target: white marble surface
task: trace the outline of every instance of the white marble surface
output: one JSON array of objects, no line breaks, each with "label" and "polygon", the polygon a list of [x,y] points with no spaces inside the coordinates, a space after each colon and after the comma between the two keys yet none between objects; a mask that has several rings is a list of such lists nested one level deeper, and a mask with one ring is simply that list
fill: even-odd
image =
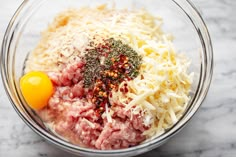
[{"label": "white marble surface", "polygon": [[[207,97],[202,106],[190,123],[177,135],[162,146],[142,156],[169,157],[236,157],[236,62],[236,4],[236,0],[193,0],[200,10],[208,26],[212,38],[215,58],[215,65],[213,81]],[[73,156],[62,151],[47,143],[26,126],[16,113],[9,102],[3,88],[2,82],[0,80],[0,157],[56,157]],[[2,41],[3,34],[8,22],[19,4],[21,3],[21,0],[0,0],[0,41]]]}]

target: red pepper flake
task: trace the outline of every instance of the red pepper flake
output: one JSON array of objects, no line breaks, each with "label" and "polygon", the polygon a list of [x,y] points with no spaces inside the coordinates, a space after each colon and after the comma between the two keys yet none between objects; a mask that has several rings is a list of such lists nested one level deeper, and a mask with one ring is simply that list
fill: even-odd
[{"label": "red pepper flake", "polygon": [[124,87],[124,92],[127,93],[129,92],[127,91],[129,91],[127,87]]},{"label": "red pepper flake", "polygon": [[109,97],[111,97],[112,99],[113,94],[112,96],[112,92],[110,92]]}]

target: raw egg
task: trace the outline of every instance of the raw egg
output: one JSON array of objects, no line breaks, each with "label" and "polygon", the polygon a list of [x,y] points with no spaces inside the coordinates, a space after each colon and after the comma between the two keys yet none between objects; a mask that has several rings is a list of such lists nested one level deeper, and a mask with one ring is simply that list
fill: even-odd
[{"label": "raw egg", "polygon": [[48,105],[48,101],[53,94],[54,90],[53,85],[50,79],[47,75],[46,73],[42,72],[28,72],[30,73],[26,73],[20,80],[20,87],[23,95],[26,101],[31,108],[35,110],[39,110]]}]

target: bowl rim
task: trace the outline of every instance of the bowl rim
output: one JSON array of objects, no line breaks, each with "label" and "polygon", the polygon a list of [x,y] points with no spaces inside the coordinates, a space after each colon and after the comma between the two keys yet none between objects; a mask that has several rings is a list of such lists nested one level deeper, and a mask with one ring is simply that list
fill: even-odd
[{"label": "bowl rim", "polygon": [[[188,0],[170,0],[178,5],[189,18],[192,22],[195,27],[198,31],[198,34],[204,51],[205,59],[201,66],[200,89],[196,102],[192,109],[184,116],[169,130],[162,135],[153,139],[146,143],[141,144],[130,148],[114,150],[99,150],[87,148],[80,147],[67,142],[50,134],[34,123],[33,123],[28,119],[27,115],[22,112],[15,104],[20,102],[16,95],[18,94],[10,92],[11,87],[14,83],[8,75],[8,70],[10,69],[5,68],[7,61],[8,56],[4,52],[9,51],[8,43],[8,38],[11,37],[11,33],[14,28],[15,19],[17,19],[22,10],[26,7],[29,1],[23,1],[22,3],[16,11],[9,23],[7,28],[2,42],[2,46],[1,50],[0,59],[1,72],[3,84],[8,97],[13,107],[17,113],[26,124],[34,131],[42,137],[48,141],[61,148],[65,150],[84,154],[97,155],[125,154],[147,148],[146,152],[156,147],[162,143],[167,139],[175,134],[184,127],[187,123],[194,115],[201,105],[206,96],[210,86],[212,78],[213,72],[213,61],[214,63],[213,54],[212,43],[210,37],[207,27],[204,21],[199,12],[192,2]],[[186,5],[192,12],[196,16],[190,17],[188,12],[181,6]],[[202,68],[207,68],[203,71]]]}]

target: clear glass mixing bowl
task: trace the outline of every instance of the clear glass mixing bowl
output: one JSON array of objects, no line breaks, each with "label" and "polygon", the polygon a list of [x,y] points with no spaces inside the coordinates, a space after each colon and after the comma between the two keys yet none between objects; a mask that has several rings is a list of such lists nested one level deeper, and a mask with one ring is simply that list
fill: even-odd
[{"label": "clear glass mixing bowl", "polygon": [[[5,89],[14,108],[19,115],[29,127],[48,141],[65,150],[72,153],[83,156],[134,156],[146,152],[159,146],[179,131],[191,118],[200,106],[206,95],[211,81],[213,69],[213,55],[211,42],[207,28],[198,11],[190,1],[184,0],[128,0],[124,1],[118,0],[47,0],[25,0],[16,12],[10,21],[3,40],[1,52],[1,69],[2,77]],[[67,8],[78,8],[82,6],[95,6],[106,3],[110,6],[114,5],[118,8],[145,8],[152,14],[161,16],[164,20],[163,28],[165,32],[171,33],[174,37],[174,44],[176,48],[192,59],[192,64],[189,70],[195,72],[194,82],[192,86],[190,94],[192,98],[185,113],[177,123],[160,136],[148,142],[130,148],[117,150],[96,150],[84,148],[69,143],[60,138],[50,131],[41,121],[33,111],[28,108],[24,101],[19,88],[19,79],[22,75],[24,66],[24,62],[28,54],[36,45],[40,37],[40,32],[46,28],[58,12],[65,10]]]}]

